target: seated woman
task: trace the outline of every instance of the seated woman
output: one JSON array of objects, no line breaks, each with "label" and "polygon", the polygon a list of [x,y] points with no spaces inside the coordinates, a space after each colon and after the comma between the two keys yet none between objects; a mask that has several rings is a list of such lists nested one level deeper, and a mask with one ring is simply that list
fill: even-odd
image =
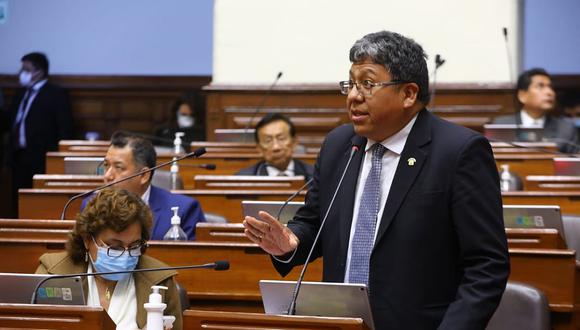
[{"label": "seated woman", "polygon": [[155,135],[166,142],[155,142],[155,144],[160,145],[172,146],[173,145],[169,142],[174,140],[176,132],[183,132],[184,134],[182,140],[185,146],[189,146],[192,141],[205,141],[205,127],[201,121],[200,114],[194,111],[191,103],[184,99],[180,99],[175,102],[171,108],[168,121],[163,125],[155,130]]},{"label": "seated woman", "polygon": [[[83,211],[77,217],[77,221],[67,243],[67,252],[47,253],[40,257],[40,265],[35,273],[48,274],[66,274],[117,271],[149,268],[168,267],[163,263],[144,254],[151,230],[152,216],[150,210],[139,197],[125,190],[105,189],[96,194]],[[163,300],[167,305],[164,315],[175,315],[174,329],[182,329],[182,315],[179,297],[174,277],[177,273],[173,271],[156,271],[130,274],[123,274],[83,277],[84,290],[88,306],[100,306],[105,309],[119,329],[141,329],[146,325],[147,313],[143,306],[147,301],[153,285],[162,285],[169,288],[166,292],[162,292]]]}]

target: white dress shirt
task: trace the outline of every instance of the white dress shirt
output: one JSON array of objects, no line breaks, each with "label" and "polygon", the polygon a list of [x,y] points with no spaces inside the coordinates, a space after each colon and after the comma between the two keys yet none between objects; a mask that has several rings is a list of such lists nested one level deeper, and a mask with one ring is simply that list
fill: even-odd
[{"label": "white dress shirt", "polygon": [[149,206],[149,202],[151,189],[151,185],[148,186],[148,187],[141,197],[141,198],[145,204]]},{"label": "white dress shirt", "polygon": [[523,108],[521,112],[520,110],[520,114],[522,126],[528,127],[532,126],[531,127],[535,126],[544,127],[545,120],[545,116],[536,119],[530,116]]},{"label": "white dress shirt", "polygon": [[[373,240],[373,244],[376,239],[382,216],[384,212],[384,208],[400,158],[409,134],[417,118],[416,114],[409,122],[409,123],[398,132],[379,143],[381,143],[387,149],[384,154],[382,159],[381,180],[381,192],[379,204],[380,205],[375,228],[375,235]],[[351,246],[354,235],[359,213],[360,203],[365,183],[372,166],[372,152],[371,147],[378,142],[368,139],[366,144],[364,157],[357,183],[353,213],[353,220],[351,226],[347,256],[344,282],[349,283],[349,273],[352,250]]]},{"label": "white dress shirt", "polygon": [[294,176],[295,174],[295,169],[294,160],[291,160],[288,165],[286,169],[287,170],[281,171],[277,168],[271,165],[266,164],[266,170],[268,174],[268,176]]}]

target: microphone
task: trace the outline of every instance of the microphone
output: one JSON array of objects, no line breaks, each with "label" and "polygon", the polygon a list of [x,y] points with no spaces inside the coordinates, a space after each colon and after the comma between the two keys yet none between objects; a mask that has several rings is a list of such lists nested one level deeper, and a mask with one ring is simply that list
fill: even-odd
[{"label": "microphone", "polygon": [[323,228],[338,192],[351,162],[355,154],[360,148],[358,145],[353,145],[351,149],[350,155],[344,170],[339,181],[329,205],[324,216],[319,229],[315,237],[314,241],[303,266],[302,270],[296,283],[293,293],[292,299],[288,308],[287,315],[295,315],[296,307],[296,303],[300,288],[302,282],[307,268],[310,260]]},{"label": "microphone", "polygon": [[229,268],[229,261],[216,261],[216,262],[199,265],[178,266],[170,267],[151,268],[120,271],[101,272],[85,273],[70,274],[56,275],[51,275],[41,280],[35,287],[34,291],[32,295],[30,304],[35,304],[38,290],[44,283],[52,279],[75,277],[83,277],[116,274],[136,273],[158,271],[170,270],[191,269],[213,269],[217,271],[228,270]]},{"label": "microphone", "polygon": [[435,103],[436,87],[436,82],[437,72],[439,68],[440,67],[444,64],[446,60],[442,58],[440,54],[436,54],[435,59],[435,66],[433,74],[433,80],[432,87],[433,85],[431,96],[431,104],[433,107]]},{"label": "microphone", "polygon": [[254,112],[250,118],[248,122],[244,128],[244,133],[247,133],[253,121],[268,98],[271,94],[272,91],[277,84],[280,78],[282,77],[283,73],[281,70],[277,75],[275,79],[266,92],[258,104]]},{"label": "microphone", "polygon": [[504,40],[505,44],[507,59],[508,68],[510,77],[509,81],[513,84],[514,78],[514,72],[513,67],[511,54],[509,46],[508,35],[508,31],[507,27],[503,27],[502,31],[503,31]]},{"label": "microphone", "polygon": [[206,164],[183,164],[179,166],[183,167],[187,167],[200,168],[210,170],[215,170],[217,167],[217,165],[212,163],[208,163]]},{"label": "microphone", "polygon": [[71,202],[77,199],[91,194],[95,192],[109,187],[115,184],[126,181],[143,174],[151,172],[157,169],[174,163],[184,159],[192,157],[197,158],[204,154],[206,151],[206,149],[202,147],[192,152],[180,157],[174,158],[174,159],[155,166],[154,167],[145,169],[119,180],[111,182],[80,194],[76,195],[69,199],[65,205],[61,214],[60,221],[65,219],[66,212]]},{"label": "microphone", "polygon": [[285,201],[284,203],[279,209],[276,216],[276,219],[279,219],[281,214],[283,210],[288,204],[291,201],[309,185],[309,184],[315,179],[311,178]]}]

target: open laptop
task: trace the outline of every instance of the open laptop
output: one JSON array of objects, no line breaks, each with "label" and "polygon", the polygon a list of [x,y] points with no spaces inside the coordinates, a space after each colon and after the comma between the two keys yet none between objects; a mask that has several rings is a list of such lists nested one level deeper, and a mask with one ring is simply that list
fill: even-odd
[{"label": "open laptop", "polygon": [[[37,293],[36,304],[68,305],[86,305],[82,284],[80,277],[72,277],[70,278],[57,278],[46,281],[39,289]],[[39,282],[50,275],[10,273],[0,273],[0,303],[12,303],[29,304],[36,286]]]},{"label": "open laptop", "polygon": [[576,176],[580,175],[580,158],[564,157],[560,157],[558,158],[554,158],[554,174],[562,176]]},{"label": "open laptop", "polygon": [[254,135],[254,129],[214,129],[215,137],[215,141],[220,142],[255,142]]},{"label": "open laptop", "polygon": [[541,142],[544,138],[544,130],[542,126],[524,126],[513,124],[484,124],[484,135],[491,141],[497,141],[499,142],[504,141],[511,142],[515,141],[528,142]]},{"label": "open laptop", "polygon": [[73,174],[100,175],[104,174],[104,170],[101,165],[104,160],[104,157],[64,157],[64,164],[65,174]]},{"label": "open laptop", "polygon": [[[317,282],[302,282],[296,305],[296,315],[332,317],[346,317],[361,318],[367,325],[370,329],[374,329],[374,324],[370,305],[366,285],[362,284]],[[266,314],[283,315],[287,315],[287,311],[291,300],[296,282],[292,281],[260,280],[259,284],[265,311]]]},{"label": "open laptop", "polygon": [[564,231],[560,208],[559,206],[555,205],[504,205],[503,208],[504,224],[506,228],[548,228],[557,229],[564,242],[566,241]]},{"label": "open laptop", "polygon": [[[263,211],[267,212],[274,217],[277,215],[280,209],[283,205],[285,201],[252,201],[246,200],[242,202],[243,215],[247,215],[260,219],[258,212]],[[286,206],[282,211],[278,220],[283,224],[287,224],[294,216],[300,207],[304,206],[304,202],[289,202]]]}]

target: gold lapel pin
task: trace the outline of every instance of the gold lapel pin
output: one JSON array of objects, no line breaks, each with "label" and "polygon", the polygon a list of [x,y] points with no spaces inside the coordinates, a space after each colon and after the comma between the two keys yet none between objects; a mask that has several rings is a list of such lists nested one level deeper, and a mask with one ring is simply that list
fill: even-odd
[{"label": "gold lapel pin", "polygon": [[408,166],[414,166],[416,162],[416,159],[414,158],[410,158],[406,161],[408,162]]}]

